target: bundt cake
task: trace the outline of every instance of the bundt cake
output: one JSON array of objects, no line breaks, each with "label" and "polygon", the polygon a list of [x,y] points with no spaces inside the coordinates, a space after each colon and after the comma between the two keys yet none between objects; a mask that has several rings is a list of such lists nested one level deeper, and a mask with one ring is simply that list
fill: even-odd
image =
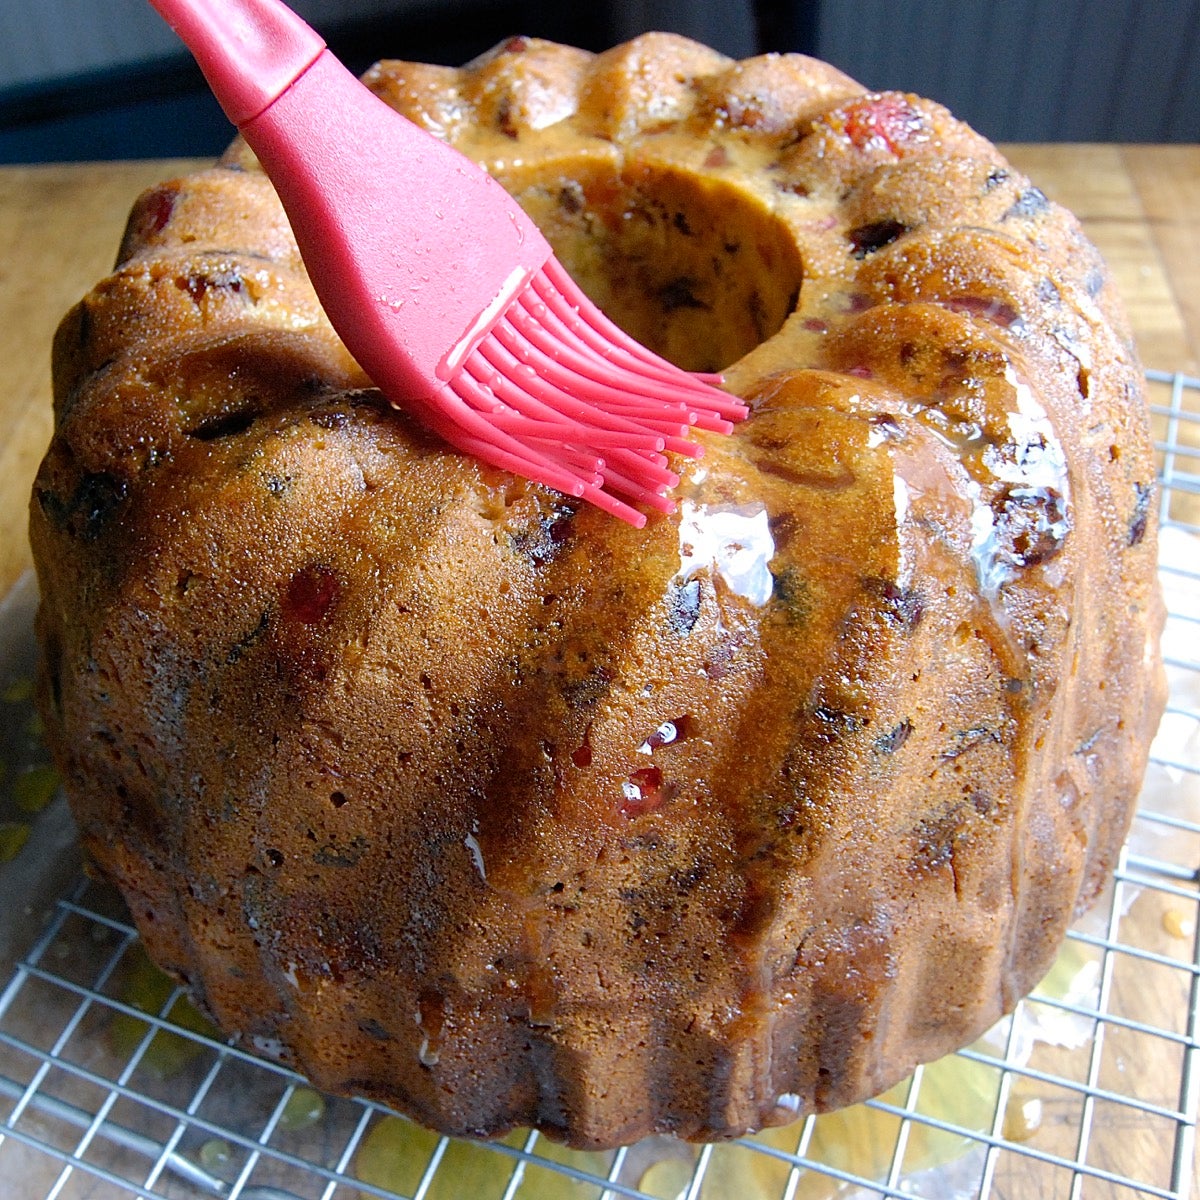
[{"label": "bundt cake", "polygon": [[576,1145],[610,1146],[656,1132],[715,1139],[863,1099],[978,1035],[1038,982],[1073,916],[1101,890],[1125,834],[1161,703],[1153,459],[1138,364],[1109,275],[1074,221],[940,106],[905,94],[869,92],[827,65],[790,54],[736,62],[675,36],[648,35],[599,55],[517,38],[460,70],[383,62],[367,80],[392,105],[487,166],[525,206],[590,296],[642,341],[689,369],[720,370],[753,415],[682,469],[677,511],[640,529],[452,451],[385,404],[329,328],[270,185],[239,143],[216,166],[154,188],[135,204],[116,268],[64,318],[54,346],[56,430],[32,496],[45,726],[92,860],[121,887],[150,952],[229,1034],[298,1068],[324,1089],[372,1096],[442,1131],[482,1136],[529,1124]]}]

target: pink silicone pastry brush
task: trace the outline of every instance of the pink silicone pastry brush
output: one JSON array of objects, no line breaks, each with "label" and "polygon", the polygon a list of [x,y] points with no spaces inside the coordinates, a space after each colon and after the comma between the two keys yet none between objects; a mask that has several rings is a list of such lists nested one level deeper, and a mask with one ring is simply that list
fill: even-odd
[{"label": "pink silicone pastry brush", "polygon": [[572,281],[539,231],[504,189],[467,158],[393,111],[340,64],[317,33],[278,0],[151,0],[193,53],[227,116],[237,125],[282,198],[312,283],[338,335],[387,398],[465,453],[588,501],[637,526],[645,523],[640,506],[673,511],[668,492],[678,483],[665,452],[696,456],[701,449],[687,438],[692,427],[727,433],[748,410],[716,386],[716,376],[692,375],[655,356],[608,321]]}]

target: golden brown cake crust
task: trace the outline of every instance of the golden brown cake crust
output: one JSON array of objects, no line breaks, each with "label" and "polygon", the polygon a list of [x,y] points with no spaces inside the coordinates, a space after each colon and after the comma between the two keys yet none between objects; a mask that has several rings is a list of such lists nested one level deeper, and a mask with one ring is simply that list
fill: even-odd
[{"label": "golden brown cake crust", "polygon": [[939,106],[907,95],[872,94],[826,65],[789,55],[735,63],[682,38],[650,34],[602,55],[516,38],[461,70],[381,63],[367,80],[388,102],[481,161],[517,195],[587,290],[638,337],[691,368],[721,368],[754,415],[684,471],[679,511],[640,530],[453,453],[386,406],[339,343],[314,298],[273,191],[239,143],[217,167],[155,188],[135,205],[116,269],[65,318],[55,343],[56,434],[35,485],[30,528],[42,591],[43,713],[89,852],[122,888],[153,957],[188,983],[219,1024],[334,1090],[368,1093],[446,1132],[486,1135],[527,1123],[578,1145],[614,1145],[657,1131],[718,1138],[867,1097],[981,1032],[1039,980],[1072,917],[1100,888],[1123,840],[1162,701],[1151,446],[1138,366],[1108,274],[1074,221]]}]

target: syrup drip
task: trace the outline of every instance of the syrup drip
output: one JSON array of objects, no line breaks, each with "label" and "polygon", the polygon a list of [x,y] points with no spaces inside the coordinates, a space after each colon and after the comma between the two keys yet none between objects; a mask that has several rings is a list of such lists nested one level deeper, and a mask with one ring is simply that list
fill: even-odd
[{"label": "syrup drip", "polygon": [[154,193],[149,214],[149,230],[151,234],[156,234],[162,231],[169,222],[174,210],[177,193],[163,189],[159,189]]},{"label": "syrup drip", "polygon": [[464,845],[466,846],[481,879],[486,882],[487,877],[481,845],[477,836],[479,829],[478,822],[473,822],[472,831],[464,837]]},{"label": "syrup drip", "polygon": [[589,723],[584,732],[583,742],[571,753],[572,761],[576,767],[585,768],[592,764],[593,754],[590,738],[591,732],[591,723]]}]

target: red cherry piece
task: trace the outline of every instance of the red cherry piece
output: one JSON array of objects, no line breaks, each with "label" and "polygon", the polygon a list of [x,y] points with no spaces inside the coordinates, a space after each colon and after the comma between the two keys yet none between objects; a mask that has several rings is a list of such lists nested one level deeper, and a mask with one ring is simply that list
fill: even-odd
[{"label": "red cherry piece", "polygon": [[659,808],[670,796],[671,788],[664,783],[663,773],[658,767],[650,766],[633,772],[626,783],[622,785],[623,797],[620,809],[623,816],[631,819]]},{"label": "red cherry piece", "polygon": [[852,103],[843,110],[844,130],[847,137],[856,148],[861,150],[876,146],[884,148],[897,155],[901,155],[921,130],[923,125],[921,116],[900,94],[886,93]]},{"label": "red cherry piece", "polygon": [[292,577],[288,584],[284,599],[284,608],[287,615],[304,624],[315,624],[324,618],[338,597],[340,587],[336,576],[328,567],[313,564],[300,569]]},{"label": "red cherry piece", "polygon": [[175,204],[176,192],[164,189],[159,189],[153,194],[150,213],[150,229],[152,234],[156,234],[162,231],[170,220]]}]

